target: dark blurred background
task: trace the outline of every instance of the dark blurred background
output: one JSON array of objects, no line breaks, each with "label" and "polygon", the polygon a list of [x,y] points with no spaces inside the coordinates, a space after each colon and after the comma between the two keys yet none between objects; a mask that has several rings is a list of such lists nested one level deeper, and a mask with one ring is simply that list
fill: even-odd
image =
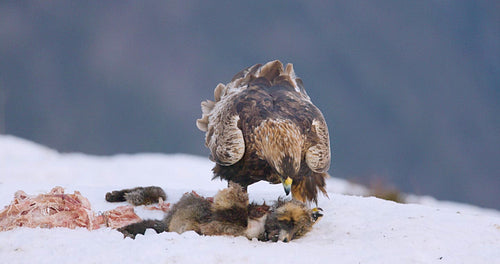
[{"label": "dark blurred background", "polygon": [[266,1],[4,1],[0,1],[0,133],[14,135],[40,143],[63,152],[81,152],[101,155],[142,152],[185,153],[208,156],[208,151],[204,146],[204,134],[195,127],[195,120],[201,116],[199,102],[213,96],[213,90],[219,82],[227,83],[241,68],[275,59],[293,63],[314,103],[322,110],[329,125],[334,154],[331,172],[333,176],[363,182],[379,179],[394,185],[403,191],[500,209],[500,102],[500,53],[500,1],[490,1]]}]

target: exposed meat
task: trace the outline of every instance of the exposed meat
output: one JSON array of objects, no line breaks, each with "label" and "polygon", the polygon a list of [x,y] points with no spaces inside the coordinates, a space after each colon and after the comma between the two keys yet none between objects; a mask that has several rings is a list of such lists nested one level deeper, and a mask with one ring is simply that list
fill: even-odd
[{"label": "exposed meat", "polygon": [[104,220],[103,224],[108,227],[115,228],[119,228],[124,226],[142,221],[142,220],[134,211],[134,207],[130,205],[126,205],[124,206],[120,206],[114,209],[104,212],[101,216]]},{"label": "exposed meat", "polygon": [[73,194],[65,194],[63,187],[55,187],[47,194],[42,194],[35,196],[31,196],[22,191],[17,191],[14,196],[14,200],[4,210],[0,211],[0,231],[10,230],[17,227],[29,227],[33,228],[38,227],[45,228],[64,227],[73,229],[79,227],[83,227],[92,230],[107,226],[114,228],[118,228],[123,226],[141,221],[141,218],[135,214],[133,206],[121,206],[112,210],[107,211],[98,216],[91,208],[90,202],[76,190]]},{"label": "exposed meat", "polygon": [[167,203],[163,201],[164,200],[160,198],[157,204],[149,205],[145,206],[144,209],[149,210],[157,210],[165,212],[165,213],[169,211],[170,207],[170,203]]}]

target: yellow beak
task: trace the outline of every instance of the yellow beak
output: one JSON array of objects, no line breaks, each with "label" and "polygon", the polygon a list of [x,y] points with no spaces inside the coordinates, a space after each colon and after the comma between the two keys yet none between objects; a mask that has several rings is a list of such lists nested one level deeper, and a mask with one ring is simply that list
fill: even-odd
[{"label": "yellow beak", "polygon": [[289,194],[291,190],[291,186],[293,181],[290,177],[287,177],[285,181],[282,182],[284,189],[284,190],[287,196]]}]

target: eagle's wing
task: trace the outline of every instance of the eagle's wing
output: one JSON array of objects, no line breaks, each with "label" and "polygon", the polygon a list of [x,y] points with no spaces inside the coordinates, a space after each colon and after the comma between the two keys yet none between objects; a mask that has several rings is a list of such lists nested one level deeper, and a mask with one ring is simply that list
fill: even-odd
[{"label": "eagle's wing", "polygon": [[214,91],[214,98],[216,102],[209,100],[201,102],[202,112],[202,118],[197,120],[197,127],[201,130],[206,132],[206,146],[211,150],[211,158],[220,165],[228,166],[236,163],[242,158],[245,152],[245,144],[243,134],[238,124],[240,118],[234,107],[236,98],[240,92],[248,87],[248,83],[255,78],[256,72],[260,70],[262,64],[256,64],[237,73],[227,85],[219,84]]},{"label": "eagle's wing", "polygon": [[330,152],[330,146],[328,129],[325,121],[323,117],[319,111],[319,115],[312,122],[311,130],[317,137],[317,143],[308,148],[305,155],[305,159],[307,164],[311,170],[318,173],[322,173],[328,171],[330,164],[331,155]]},{"label": "eagle's wing", "polygon": [[210,100],[204,101],[201,103],[203,115],[202,118],[197,120],[197,127],[201,130],[206,132],[206,146],[210,149],[212,159],[220,165],[228,166],[236,163],[242,158],[245,152],[245,144],[242,131],[238,126],[239,116],[235,111],[234,102],[235,93],[228,94],[226,88],[223,84],[219,84],[214,91],[215,102]]},{"label": "eagle's wing", "polygon": [[245,152],[245,143],[242,131],[238,126],[240,117],[236,111],[235,105],[238,97],[241,91],[247,89],[254,79],[257,83],[260,79],[264,79],[275,84],[279,82],[291,84],[292,89],[301,99],[305,103],[310,105],[314,118],[312,122],[311,129],[314,135],[314,143],[306,151],[306,164],[315,172],[326,172],[330,164],[330,146],[327,126],[321,113],[311,102],[303,86],[301,79],[296,76],[292,64],[288,64],[284,69],[282,63],[278,61],[272,61],[264,65],[258,64],[247,68],[237,73],[227,85],[219,84],[214,91],[214,95],[215,101],[209,100],[202,102],[202,118],[197,120],[197,127],[201,130],[206,132],[206,146],[210,149],[213,160],[221,165],[228,166],[236,163],[242,158]]}]

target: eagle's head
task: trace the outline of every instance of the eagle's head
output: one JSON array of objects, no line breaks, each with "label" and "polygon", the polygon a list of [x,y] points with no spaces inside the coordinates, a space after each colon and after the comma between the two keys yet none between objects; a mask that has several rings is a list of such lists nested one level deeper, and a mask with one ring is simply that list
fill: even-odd
[{"label": "eagle's head", "polygon": [[304,145],[305,139],[298,126],[289,120],[283,119],[267,119],[262,122],[255,130],[254,138],[257,149],[257,155],[262,159],[267,161],[278,175],[281,182],[287,195],[290,193],[293,181],[294,178],[298,177],[301,165],[302,151]]}]

